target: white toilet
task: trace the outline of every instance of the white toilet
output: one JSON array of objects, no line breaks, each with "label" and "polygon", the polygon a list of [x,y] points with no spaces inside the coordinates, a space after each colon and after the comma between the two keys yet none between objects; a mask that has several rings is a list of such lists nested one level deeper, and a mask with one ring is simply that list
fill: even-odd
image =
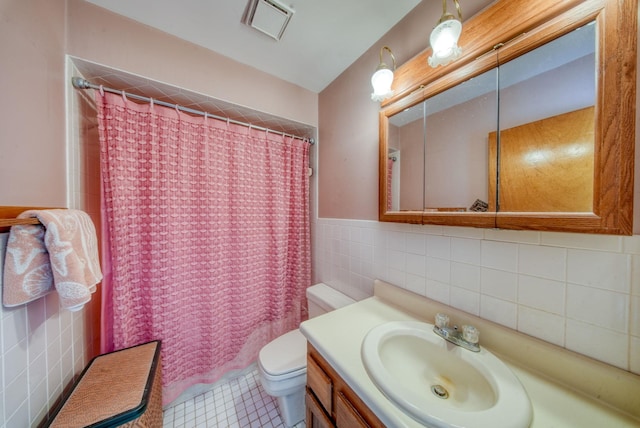
[{"label": "white toilet", "polygon": [[[259,353],[258,360],[258,369],[262,386],[269,395],[276,397],[281,416],[286,426],[290,427],[303,420],[305,416],[305,406],[304,402],[306,379],[306,339],[297,328],[275,339],[263,347]],[[314,317],[345,306],[355,302],[354,300],[323,283],[319,283],[308,288],[306,294],[310,318]]]}]

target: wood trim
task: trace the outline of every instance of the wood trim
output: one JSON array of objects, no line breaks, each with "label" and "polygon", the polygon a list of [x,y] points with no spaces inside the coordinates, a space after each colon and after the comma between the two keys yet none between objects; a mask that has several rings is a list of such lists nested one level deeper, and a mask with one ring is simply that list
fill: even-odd
[{"label": "wood trim", "polygon": [[[461,42],[464,52],[462,58],[451,64],[435,69],[427,67],[427,58],[431,52],[429,47],[397,69],[394,81],[394,97],[382,103],[380,115],[380,143],[381,159],[379,170],[380,192],[379,221],[463,226],[629,235],[633,233],[633,199],[635,143],[638,0],[569,0],[563,1],[541,0],[498,0],[465,23]],[[519,213],[506,212],[474,214],[462,213],[443,215],[432,213],[386,211],[386,163],[381,160],[387,150],[388,117],[468,78],[481,73],[492,67],[495,61],[505,62],[593,20],[598,24],[598,87],[597,91],[594,160],[594,201],[592,213]],[[497,43],[504,43],[497,53],[490,52]]]},{"label": "wood trim", "polygon": [[[385,428],[385,426],[378,418],[358,396],[346,383],[341,377],[333,368],[319,353],[309,342],[307,345],[308,355],[308,359],[313,359],[318,365],[332,380],[334,387],[334,395],[342,394],[346,400],[350,402],[353,407],[368,426],[374,428]],[[331,412],[331,416],[334,421],[336,420],[336,412],[335,405]]]},{"label": "wood trim", "polygon": [[566,213],[527,213],[501,212],[497,213],[496,223],[498,228],[520,230],[530,230],[562,232],[624,234],[614,229],[603,229],[601,226],[602,218],[594,214]]},{"label": "wood trim", "polygon": [[39,220],[35,218],[21,219],[15,218],[24,211],[31,210],[54,209],[53,208],[22,206],[0,206],[0,233],[9,232],[10,226],[17,225],[26,225],[33,224],[31,225],[39,224]]},{"label": "wood trim", "polygon": [[521,36],[509,41],[499,48],[499,63],[506,63],[526,53],[560,37],[574,29],[582,26],[597,19],[598,16],[605,7],[609,0],[582,0],[574,7],[564,12],[550,17],[539,25]]},{"label": "wood trim", "polygon": [[306,423],[308,427],[321,428],[329,428],[333,427],[333,423],[324,411],[322,406],[317,399],[311,389],[307,387],[305,395],[306,413]]},{"label": "wood trim", "polygon": [[[381,221],[387,211],[388,200],[387,195],[387,184],[386,186],[388,170],[387,164],[388,148],[388,140],[386,137],[388,134],[388,121],[382,110],[379,114],[379,134],[380,138],[379,145],[379,168],[378,172],[379,184],[379,196],[378,200],[379,210],[378,214]],[[385,135],[385,139],[381,137]]]},{"label": "wood trim", "polygon": [[491,52],[476,63],[457,69],[451,74],[420,88],[410,95],[386,107],[379,112],[379,145],[380,149],[379,172],[379,222],[398,222],[415,224],[448,225],[462,227],[476,227],[491,228],[495,227],[495,213],[483,213],[471,212],[459,213],[412,211],[386,211],[387,202],[386,185],[387,169],[386,154],[388,150],[388,118],[423,101],[427,98],[453,86],[460,81],[471,78],[483,73],[497,65],[497,57],[495,53]]},{"label": "wood trim", "polygon": [[317,363],[313,356],[309,355],[307,362],[307,383],[308,387],[313,393],[319,402],[328,412],[332,412],[333,404],[332,400],[333,394],[333,386],[332,379],[327,376],[323,370]]},{"label": "wood trim", "polygon": [[594,159],[594,197],[593,212],[590,216],[571,213],[520,213],[498,212],[496,223],[498,228],[628,235],[633,234],[633,184],[635,140],[637,13],[628,13],[630,7],[637,11],[637,0],[618,2],[611,0],[590,0],[544,24],[527,39],[501,49],[501,55],[508,60],[588,22],[595,20],[598,26],[598,55],[596,115]]},{"label": "wood trim", "polygon": [[464,212],[452,213],[428,212],[423,214],[423,224],[436,225],[445,225],[461,227],[470,227],[493,228],[496,221],[495,212]]},{"label": "wood trim", "polygon": [[530,31],[543,23],[581,3],[581,0],[552,1],[548,0],[506,0],[495,2],[485,9],[464,22],[463,29],[459,42],[463,50],[461,57],[451,64],[434,68],[429,67],[427,60],[432,50],[428,47],[417,55],[399,67],[394,73],[394,81],[392,87],[394,95],[380,104],[384,107],[406,96],[421,86],[424,86],[472,62],[486,53],[492,51],[495,45],[499,43],[505,43],[524,33]]},{"label": "wood trim", "polygon": [[397,222],[413,224],[423,224],[423,213],[420,211],[411,211],[401,212],[394,211],[392,212],[385,212],[381,213],[379,217],[379,221],[384,222]]},{"label": "wood trim", "polygon": [[633,201],[636,99],[637,30],[638,8],[637,0],[616,1],[610,0],[600,17],[604,30],[600,33],[602,47],[599,75],[599,95],[597,108],[601,117],[596,139],[600,144],[596,148],[598,155],[595,166],[600,168],[597,190],[601,204],[595,212],[603,218],[601,231],[616,230],[629,235],[633,233]]},{"label": "wood trim", "polygon": [[359,428],[357,427],[368,428],[369,426],[360,413],[344,395],[342,392],[336,393],[336,427]]}]

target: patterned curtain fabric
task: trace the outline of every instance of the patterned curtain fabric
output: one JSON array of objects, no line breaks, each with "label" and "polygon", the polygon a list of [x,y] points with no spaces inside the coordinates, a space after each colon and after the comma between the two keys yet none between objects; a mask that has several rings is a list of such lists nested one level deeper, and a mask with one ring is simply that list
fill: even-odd
[{"label": "patterned curtain fabric", "polygon": [[255,360],[261,347],[277,336],[296,328],[306,313],[304,293],[310,282],[310,238],[307,170],[309,151],[308,142],[203,117],[195,117],[153,104],[137,104],[120,96],[96,91],[101,149],[101,166],[106,233],[103,240],[107,247],[103,252],[105,271],[103,318],[104,352],[158,339],[162,340],[163,382],[163,402],[169,403],[188,387],[198,383],[213,383],[229,370],[243,368]]}]

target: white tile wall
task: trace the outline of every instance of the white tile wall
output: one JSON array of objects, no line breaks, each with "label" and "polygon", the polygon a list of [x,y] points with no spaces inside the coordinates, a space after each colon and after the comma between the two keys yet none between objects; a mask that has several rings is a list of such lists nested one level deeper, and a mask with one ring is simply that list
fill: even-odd
[{"label": "white tile wall", "polygon": [[[53,293],[26,305],[11,308],[6,308],[0,305],[0,384],[2,388],[0,395],[0,427],[22,427],[37,426],[46,416],[63,393],[63,389],[73,381],[74,375],[80,372],[86,363],[86,356],[84,346],[72,346],[76,342],[81,344],[85,343],[84,311],[73,313],[60,310],[57,294]],[[8,233],[1,233],[0,238],[0,272],[3,271],[4,257]],[[0,289],[2,289],[2,275],[0,275]]]},{"label": "white tile wall", "polygon": [[640,374],[640,235],[629,237],[523,231],[509,231],[381,223],[373,221],[330,219],[317,219],[313,224],[314,280],[327,283],[357,299],[372,295],[373,279],[378,278],[554,344],[633,372]]}]

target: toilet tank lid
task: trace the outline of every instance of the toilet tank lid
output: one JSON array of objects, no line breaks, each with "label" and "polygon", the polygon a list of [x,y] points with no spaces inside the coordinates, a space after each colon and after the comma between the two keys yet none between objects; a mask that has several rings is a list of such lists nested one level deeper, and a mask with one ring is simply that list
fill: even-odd
[{"label": "toilet tank lid", "polygon": [[331,287],[323,283],[319,283],[307,288],[306,293],[307,299],[312,301],[324,308],[326,310],[337,309],[356,302],[351,298]]}]

